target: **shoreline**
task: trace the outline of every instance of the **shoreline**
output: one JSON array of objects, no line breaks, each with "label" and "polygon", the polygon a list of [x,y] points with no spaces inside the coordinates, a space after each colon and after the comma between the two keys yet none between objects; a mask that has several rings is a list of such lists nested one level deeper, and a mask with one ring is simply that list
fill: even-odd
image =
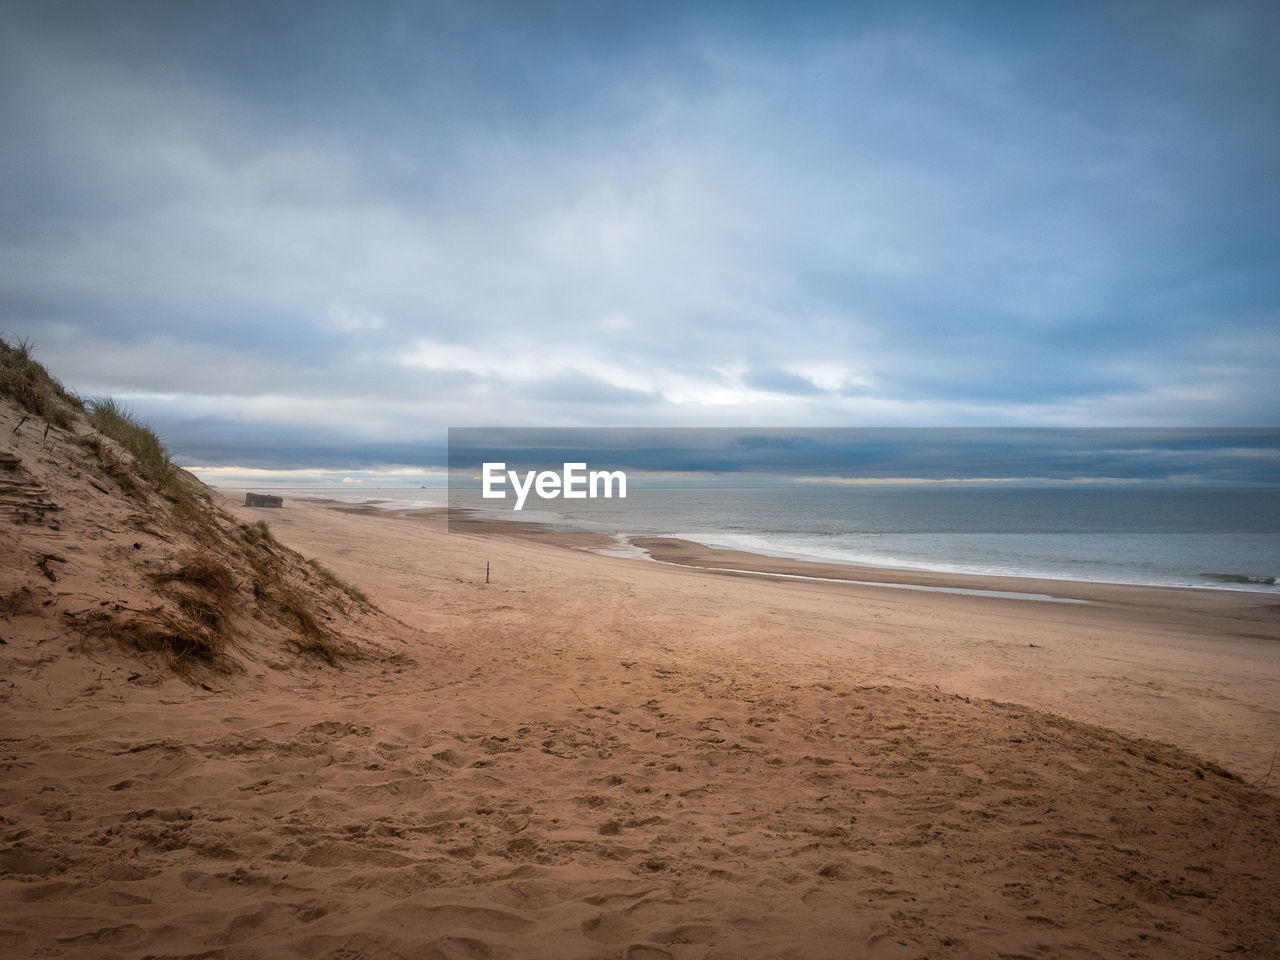
[{"label": "shoreline", "polygon": [[[764,573],[771,572],[758,566],[779,561],[837,570],[857,571],[859,576],[834,578],[842,580],[854,580],[870,571],[876,578],[867,581],[887,585],[919,586],[952,578],[969,582],[1015,582],[1023,584],[1058,584],[1095,585],[1105,588],[1151,588],[1171,590],[1220,591],[1273,598],[1280,604],[1280,590],[1270,589],[1273,585],[1257,581],[1246,584],[1214,575],[1205,575],[1203,583],[1174,583],[1093,578],[1042,573],[1025,573],[962,569],[943,565],[900,565],[828,558],[817,555],[804,555],[782,552],[775,553],[727,546],[671,535],[618,535],[630,545],[642,541],[657,547],[660,552],[667,553],[659,544],[666,541],[728,556],[753,558],[738,569]],[[666,562],[688,563],[684,558]],[[894,580],[883,579],[882,575],[892,575]]]},{"label": "shoreline", "polygon": [[[356,504],[324,498],[298,498],[346,514],[374,517],[396,516],[431,523],[442,522],[449,533],[542,543],[621,560],[641,560],[708,575],[778,583],[829,585],[834,589],[865,590],[870,594],[933,593],[951,597],[1080,607],[1088,605],[1138,621],[1148,618],[1152,623],[1197,625],[1207,633],[1219,629],[1223,635],[1280,642],[1280,598],[1264,592],[1213,586],[1173,586],[979,574],[886,567],[783,557],[717,547],[675,537],[618,536],[589,531],[567,530],[545,522],[485,517],[468,510],[439,507],[397,509],[366,503]],[[618,550],[621,541],[645,556],[623,556]]]},{"label": "shoreline", "polygon": [[328,498],[294,496],[296,500],[330,505],[344,512],[373,515],[392,514],[442,517],[455,532],[488,533],[519,539],[536,539],[626,559],[632,549],[654,561],[699,569],[709,573],[748,574],[783,579],[808,579],[860,585],[966,594],[972,592],[993,597],[1058,602],[1102,602],[1131,600],[1133,591],[1162,591],[1167,596],[1225,595],[1224,607],[1280,605],[1280,592],[1247,588],[1229,583],[1173,584],[1081,579],[1045,575],[1009,574],[883,565],[821,558],[779,555],[713,545],[677,536],[613,533],[574,529],[548,522],[487,516],[468,508],[384,506],[391,501],[373,499],[359,503]]},{"label": "shoreline", "polygon": [[[884,567],[782,557],[708,546],[699,542],[667,537],[636,537],[629,541],[649,553],[653,559],[689,568],[732,575],[751,575],[813,580],[853,586],[918,589],[1004,599],[1043,600],[1120,605],[1172,606],[1185,610],[1198,609],[1229,612],[1280,610],[1280,599],[1258,591],[1238,590],[1222,587],[1198,587],[1122,583],[1041,577],[1023,577]],[[1280,623],[1276,624],[1275,639],[1280,640]]]}]

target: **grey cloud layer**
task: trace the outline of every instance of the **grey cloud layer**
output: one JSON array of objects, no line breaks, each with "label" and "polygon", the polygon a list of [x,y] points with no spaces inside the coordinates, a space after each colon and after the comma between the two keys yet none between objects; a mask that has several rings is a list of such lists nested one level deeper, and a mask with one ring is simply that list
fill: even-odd
[{"label": "grey cloud layer", "polygon": [[1280,81],[1272,54],[1280,19],[1270,4],[1106,4],[931,6],[811,4],[755,11],[744,5],[74,4],[0,2],[0,330],[37,339],[43,357],[77,389],[119,394],[168,428],[174,448],[212,463],[236,460],[237,436],[269,436],[283,466],[318,456],[314,431],[359,462],[438,441],[447,424],[1276,423],[1280,230]]}]

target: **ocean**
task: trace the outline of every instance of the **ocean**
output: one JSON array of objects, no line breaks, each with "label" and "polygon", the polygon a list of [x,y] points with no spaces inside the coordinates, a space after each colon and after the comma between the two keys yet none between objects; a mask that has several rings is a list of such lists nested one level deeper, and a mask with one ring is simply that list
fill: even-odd
[{"label": "ocean", "polygon": [[257,491],[339,499],[351,502],[377,501],[390,510],[454,505],[509,519],[542,522],[565,528],[613,534],[624,547],[628,536],[670,536],[768,555],[914,570],[1258,591],[1280,594],[1280,488],[1102,484],[1027,485],[1013,484],[871,484],[805,483],[774,479],[716,478],[694,483],[631,476],[626,499],[540,500],[519,512],[495,509],[495,501],[443,487],[365,486],[254,487]]}]

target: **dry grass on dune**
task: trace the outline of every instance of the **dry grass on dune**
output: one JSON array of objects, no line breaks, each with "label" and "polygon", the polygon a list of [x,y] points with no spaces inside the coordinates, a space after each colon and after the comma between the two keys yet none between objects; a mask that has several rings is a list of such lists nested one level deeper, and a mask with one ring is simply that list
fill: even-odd
[{"label": "dry grass on dune", "polygon": [[33,356],[33,343],[27,339],[18,339],[12,344],[0,336],[0,396],[7,397],[28,414],[44,419],[53,426],[69,428],[76,414],[84,410],[83,403],[67,391]]},{"label": "dry grass on dune", "polygon": [[[160,437],[124,405],[109,397],[78,398],[36,361],[29,341],[0,341],[0,397],[10,451],[5,455],[0,506],[11,505],[13,523],[0,529],[11,543],[11,577],[17,585],[2,599],[5,616],[55,621],[80,637],[81,645],[104,640],[128,649],[158,654],[168,667],[193,683],[206,674],[237,672],[245,655],[272,633],[292,654],[334,666],[360,655],[359,647],[342,637],[341,621],[376,611],[362,593],[278,542],[263,523],[240,524],[214,503],[206,487],[175,463]],[[51,587],[71,576],[71,566],[97,575],[76,604]]]}]

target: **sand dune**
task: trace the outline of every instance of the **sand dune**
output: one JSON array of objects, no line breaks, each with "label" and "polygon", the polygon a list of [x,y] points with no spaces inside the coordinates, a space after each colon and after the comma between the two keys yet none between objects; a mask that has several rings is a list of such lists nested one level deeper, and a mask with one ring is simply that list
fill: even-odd
[{"label": "sand dune", "polygon": [[[6,633],[6,675],[0,940],[10,956],[357,957],[1272,957],[1280,945],[1279,799],[1244,782],[1183,728],[1167,727],[1163,744],[983,696],[1054,706],[1048,691],[1076,671],[1075,689],[1099,688],[1079,710],[1102,715],[1123,700],[1114,674],[1093,676],[1111,638],[1137,698],[1111,725],[1133,727],[1149,702],[1207,703],[1198,729],[1213,731],[1214,747],[1236,743],[1234,712],[1213,709],[1213,691],[1251,669],[1239,740],[1275,735],[1275,647],[1225,645],[1214,674],[1197,627],[1139,630],[1122,616],[1006,601],[752,580],[600,556],[529,538],[443,532],[437,517],[356,514],[292,501],[271,526],[277,537],[362,587],[390,616],[376,636],[382,650],[343,669],[277,662],[198,688],[168,677],[136,690],[137,661],[108,648],[49,655]],[[1139,650],[1158,660],[1159,693],[1138,671]],[[1078,660],[1061,649],[1073,639],[1086,648]]]}]

